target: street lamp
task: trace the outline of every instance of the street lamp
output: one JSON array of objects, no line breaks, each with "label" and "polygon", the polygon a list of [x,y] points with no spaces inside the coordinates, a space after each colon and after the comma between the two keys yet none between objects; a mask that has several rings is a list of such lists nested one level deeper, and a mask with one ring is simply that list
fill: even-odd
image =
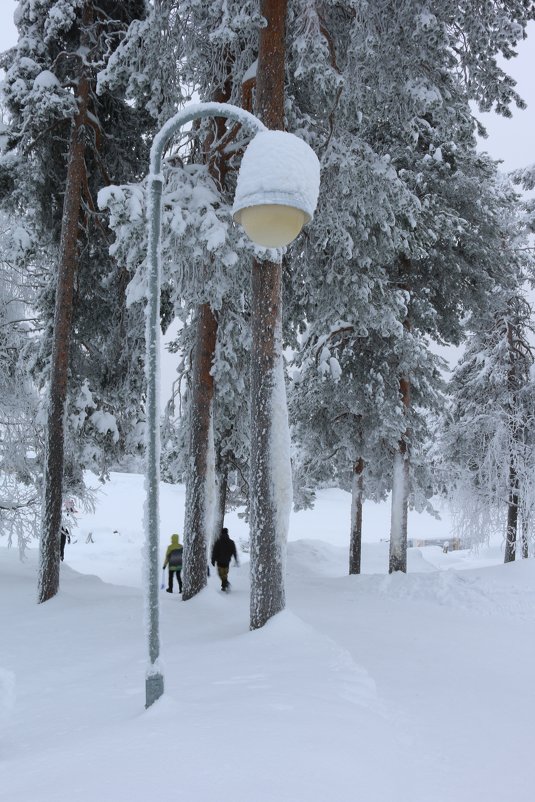
[{"label": "street lamp", "polygon": [[234,220],[241,224],[252,241],[263,247],[278,248],[286,246],[298,235],[303,225],[311,219],[316,206],[319,188],[319,163],[312,149],[302,140],[288,132],[268,130],[258,118],[246,111],[230,104],[210,102],[188,105],[169,120],[155,136],[151,150],[148,183],[148,275],[146,329],[146,498],[144,516],[145,540],[144,578],[146,623],[149,661],[146,676],[146,707],[150,706],[162,695],[164,688],[163,672],[159,663],[159,465],[160,455],[159,388],[161,250],[161,207],[163,180],[161,169],[163,152],[170,139],[187,123],[207,117],[225,117],[251,129],[256,134],[246,149],[239,172],[233,214]]},{"label": "street lamp", "polygon": [[296,238],[304,225],[311,220],[316,206],[319,187],[319,165],[316,155],[304,141],[293,134],[281,131],[264,129],[254,137],[246,149],[239,172],[233,210],[233,219],[242,225],[250,239],[256,244],[268,248],[278,248],[286,246]]}]

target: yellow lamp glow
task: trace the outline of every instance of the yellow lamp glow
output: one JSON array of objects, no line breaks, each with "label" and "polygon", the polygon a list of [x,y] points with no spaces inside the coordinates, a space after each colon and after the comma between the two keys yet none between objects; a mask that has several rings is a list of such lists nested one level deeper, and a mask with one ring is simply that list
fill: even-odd
[{"label": "yellow lamp glow", "polygon": [[236,216],[235,220],[242,225],[247,235],[255,244],[269,248],[277,248],[284,247],[296,238],[307,220],[307,215],[300,209],[286,205],[274,204],[261,204],[244,208]]}]

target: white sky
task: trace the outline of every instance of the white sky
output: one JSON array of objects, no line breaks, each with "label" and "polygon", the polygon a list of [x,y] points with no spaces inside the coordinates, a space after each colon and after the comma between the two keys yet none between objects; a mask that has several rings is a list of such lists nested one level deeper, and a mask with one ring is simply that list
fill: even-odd
[{"label": "white sky", "polygon": [[[530,164],[535,161],[535,82],[532,78],[535,74],[535,21],[529,25],[529,38],[520,44],[518,57],[509,63],[508,71],[517,82],[517,89],[529,106],[525,111],[514,109],[512,119],[501,118],[496,115],[480,115],[489,133],[489,138],[481,143],[481,149],[489,152],[494,158],[503,160],[505,170],[510,170]],[[18,3],[17,0],[0,0],[0,52],[16,43],[17,33],[13,20],[13,13]]]}]

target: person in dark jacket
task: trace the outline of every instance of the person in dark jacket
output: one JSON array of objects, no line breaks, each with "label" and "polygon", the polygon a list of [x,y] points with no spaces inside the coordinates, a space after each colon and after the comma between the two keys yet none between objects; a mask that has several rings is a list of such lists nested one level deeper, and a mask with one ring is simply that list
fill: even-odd
[{"label": "person in dark jacket", "polygon": [[183,547],[180,543],[178,534],[171,535],[171,542],[167,549],[163,566],[164,570],[168,565],[168,584],[167,593],[173,593],[173,577],[176,576],[179,588],[179,593],[182,593],[182,581],[181,576]]},{"label": "person in dark jacket", "polygon": [[71,539],[69,530],[66,526],[62,525],[61,528],[60,552],[61,561],[65,560],[64,557],[65,546],[67,542],[70,543]]},{"label": "person in dark jacket", "polygon": [[223,527],[221,534],[213,544],[211,559],[212,566],[217,565],[218,574],[221,581],[221,589],[225,591],[231,586],[228,581],[228,577],[230,562],[233,557],[237,566],[239,564],[235,542],[229,536],[228,529]]}]

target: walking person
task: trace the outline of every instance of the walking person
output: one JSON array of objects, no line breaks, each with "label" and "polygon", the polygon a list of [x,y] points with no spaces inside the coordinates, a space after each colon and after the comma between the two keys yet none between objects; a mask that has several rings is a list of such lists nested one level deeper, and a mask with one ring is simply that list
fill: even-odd
[{"label": "walking person", "polygon": [[182,563],[183,547],[180,543],[178,534],[171,535],[171,541],[167,549],[163,566],[163,570],[168,566],[168,582],[167,593],[173,593],[173,577],[176,577],[179,588],[179,593],[182,593],[182,581],[181,577]]},{"label": "walking person", "polygon": [[221,581],[221,590],[226,591],[231,587],[228,581],[229,568],[231,559],[234,558],[236,566],[239,564],[235,542],[229,537],[228,528],[222,528],[220,536],[216,540],[213,545],[211,559],[212,566],[217,565],[218,574]]},{"label": "walking person", "polygon": [[61,562],[64,558],[65,546],[68,541],[69,545],[71,542],[71,538],[69,530],[65,525],[61,525],[60,554]]}]

